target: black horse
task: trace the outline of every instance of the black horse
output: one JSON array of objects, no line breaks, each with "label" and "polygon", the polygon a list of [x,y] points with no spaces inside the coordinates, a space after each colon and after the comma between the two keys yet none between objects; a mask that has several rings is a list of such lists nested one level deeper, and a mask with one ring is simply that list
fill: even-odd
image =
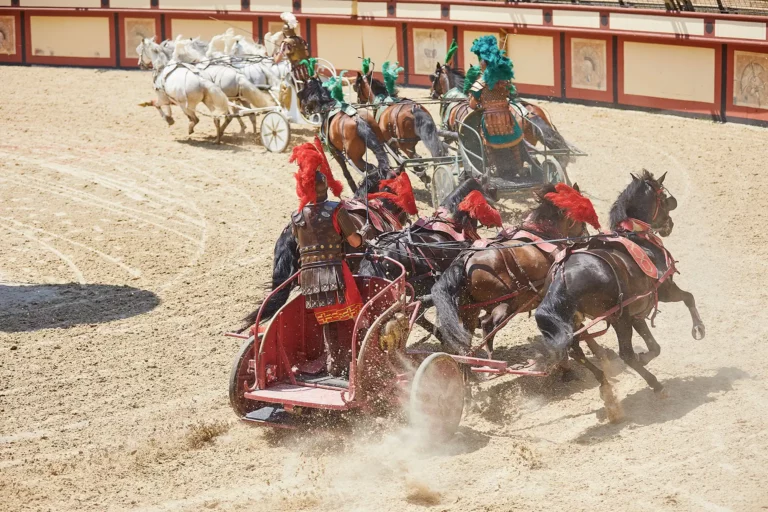
[{"label": "black horse", "polygon": [[[376,171],[383,177],[389,170],[389,162],[383,144],[385,138],[380,129],[373,114],[366,109],[356,110],[352,107],[341,105],[331,97],[329,92],[317,78],[310,78],[298,95],[302,110],[311,114],[320,114],[322,120],[321,137],[340,166],[351,190],[355,192],[357,188],[348,168],[347,161],[352,162],[357,169],[366,174]],[[368,163],[365,158],[367,149],[371,149],[377,159],[378,167]]]},{"label": "black horse", "polygon": [[[606,319],[618,337],[620,358],[647,381],[649,386],[662,397],[666,394],[662,385],[645,366],[661,352],[645,321],[657,302],[684,302],[689,309],[693,320],[693,339],[702,339],[705,334],[704,325],[696,308],[693,295],[680,289],[673,280],[674,261],[651,230],[664,237],[671,235],[674,224],[669,213],[677,207],[677,202],[663,186],[665,175],[656,180],[650,172],[644,170],[641,176],[632,176],[632,181],[612,206],[610,214],[611,229],[636,243],[650,260],[646,265],[655,267],[658,279],[650,278],[621,243],[602,238],[571,250],[562,262],[555,265],[549,276],[550,286],[535,315],[538,326],[543,335],[544,350],[552,360],[563,361],[569,348],[572,357],[590,370],[601,384],[600,389],[610,419],[617,420],[622,416],[620,405],[604,372],[586,358],[578,342],[583,338],[594,353],[600,357],[604,351],[586,334],[574,336],[575,329],[582,329],[584,318],[596,319],[612,311]],[[645,340],[649,352],[637,355],[632,348],[632,328]]]}]

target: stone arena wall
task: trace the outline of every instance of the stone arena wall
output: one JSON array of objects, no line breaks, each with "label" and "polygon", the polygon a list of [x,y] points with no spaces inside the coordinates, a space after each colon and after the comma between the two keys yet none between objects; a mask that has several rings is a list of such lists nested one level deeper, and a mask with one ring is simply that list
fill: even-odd
[{"label": "stone arena wall", "polygon": [[516,4],[470,1],[446,2],[427,0],[367,1],[329,0],[33,0],[0,0],[0,63],[136,68],[135,49],[141,37],[173,38],[179,35],[208,39],[230,27],[257,40],[280,27],[279,13],[290,9],[300,21],[300,31],[310,42],[313,54],[329,60],[340,69],[357,69],[363,48],[379,67],[384,60],[398,60],[405,69],[401,82],[408,85],[429,86],[429,76],[454,37],[460,43],[456,64],[465,68],[475,60],[468,50],[474,37],[494,32],[503,41],[514,64],[518,89],[523,95],[620,107],[658,110],[730,121],[768,124],[768,21],[765,17],[706,13],[677,13],[613,7],[587,7],[574,5]]}]

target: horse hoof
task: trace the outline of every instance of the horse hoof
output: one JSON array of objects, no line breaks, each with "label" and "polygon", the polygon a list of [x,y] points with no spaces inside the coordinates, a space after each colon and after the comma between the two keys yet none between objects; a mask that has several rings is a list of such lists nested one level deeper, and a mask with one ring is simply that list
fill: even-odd
[{"label": "horse hoof", "polygon": [[655,394],[658,399],[663,400],[669,398],[669,392],[665,389],[667,388],[662,388],[658,390],[655,390]]},{"label": "horse hoof", "polygon": [[693,327],[692,331],[692,335],[695,340],[700,340],[704,339],[705,335],[705,328],[703,324],[699,325],[697,325]]},{"label": "horse hoof", "polygon": [[175,124],[175,120],[172,118],[166,118],[166,123],[167,121],[168,126],[171,126]]}]

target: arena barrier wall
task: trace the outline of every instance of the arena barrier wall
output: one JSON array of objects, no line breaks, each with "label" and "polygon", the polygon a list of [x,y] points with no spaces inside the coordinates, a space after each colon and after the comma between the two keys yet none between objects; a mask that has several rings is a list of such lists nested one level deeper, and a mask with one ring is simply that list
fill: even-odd
[{"label": "arena barrier wall", "polygon": [[138,60],[135,49],[142,37],[173,38],[177,36],[209,38],[230,28],[257,40],[281,27],[279,13],[290,9],[300,21],[299,31],[310,41],[313,54],[328,59],[340,69],[357,70],[363,50],[380,67],[384,60],[398,60],[405,69],[402,84],[426,86],[437,62],[443,60],[450,41],[455,38],[460,46],[455,63],[463,68],[476,61],[469,51],[473,38],[491,32],[504,41],[515,66],[517,90],[523,95],[625,108],[645,109],[731,121],[768,124],[768,17],[708,12],[685,12],[560,4],[509,4],[476,1],[404,0],[375,1],[361,0],[43,0],[0,0],[0,63],[135,68]]}]

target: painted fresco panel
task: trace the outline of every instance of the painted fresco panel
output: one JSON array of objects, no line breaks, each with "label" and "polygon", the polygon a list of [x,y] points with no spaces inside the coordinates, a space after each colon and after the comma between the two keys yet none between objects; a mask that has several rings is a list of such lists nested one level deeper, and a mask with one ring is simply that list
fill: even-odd
[{"label": "painted fresco panel", "polygon": [[143,38],[151,38],[156,35],[160,39],[159,34],[156,34],[156,23],[154,19],[142,18],[124,18],[124,47],[127,51],[123,52],[128,56],[134,56],[135,50],[141,42]]},{"label": "painted fresco panel", "polygon": [[223,34],[228,28],[233,28],[237,34],[253,38],[253,23],[250,21],[235,21],[231,20],[223,21],[207,20],[185,19],[172,19],[171,24],[172,33],[166,36],[172,39],[179,35],[190,38],[200,37],[202,40],[209,41],[216,35]]},{"label": "painted fresco panel", "polygon": [[447,31],[439,29],[421,29],[413,28],[414,52],[414,72],[417,74],[427,75],[434,72],[435,66],[437,62],[444,62],[447,48]]},{"label": "painted fresco panel", "polygon": [[734,54],[733,95],[733,104],[739,106],[764,109],[768,109],[768,54],[740,51],[736,50]]},{"label": "painted fresco panel", "polygon": [[397,31],[395,27],[347,25],[319,24],[315,27],[318,47],[314,53],[333,63],[338,72],[344,69],[357,70],[361,67],[362,47],[364,43],[366,57],[370,57],[375,64],[377,70],[381,70],[384,60],[393,62],[398,59],[397,36]]},{"label": "painted fresco panel", "polygon": [[607,42],[602,40],[571,38],[571,87],[575,88],[602,91],[607,91]]},{"label": "painted fresco panel", "polygon": [[110,18],[102,17],[37,16],[30,16],[31,54],[37,56],[71,57],[92,58],[111,58],[110,41]]},{"label": "painted fresco panel", "polygon": [[222,11],[241,11],[241,2],[237,0],[159,0],[159,7],[162,9],[174,9],[197,10]]},{"label": "painted fresco panel", "polygon": [[715,103],[715,50],[710,48],[631,42],[624,42],[624,93],[651,97],[711,103]]},{"label": "painted fresco panel", "polygon": [[0,16],[0,54],[9,55],[16,55],[16,24],[14,16]]},{"label": "painted fresco panel", "polygon": [[549,86],[555,86],[554,55],[554,38],[550,36],[528,35],[519,34],[515,35],[510,34],[507,39],[507,54],[513,62],[515,75],[515,82],[523,84]]}]

